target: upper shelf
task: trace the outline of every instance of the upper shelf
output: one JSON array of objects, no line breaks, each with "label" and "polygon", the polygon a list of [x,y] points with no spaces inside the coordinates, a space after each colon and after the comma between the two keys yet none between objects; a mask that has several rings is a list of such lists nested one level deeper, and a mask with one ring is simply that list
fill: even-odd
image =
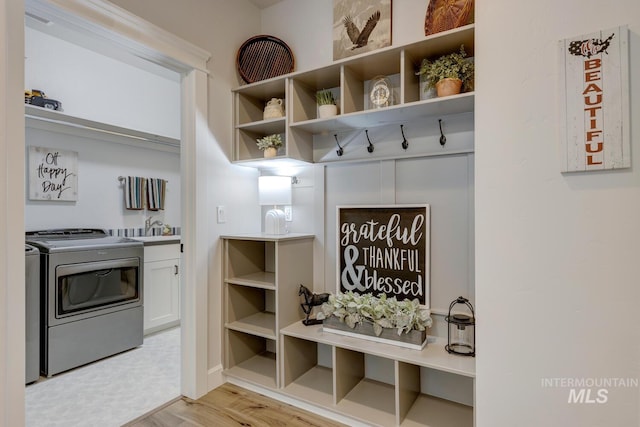
[{"label": "upper shelf", "polygon": [[443,98],[435,98],[392,106],[377,110],[369,110],[339,115],[326,119],[315,119],[294,123],[289,126],[294,129],[300,129],[315,134],[326,132],[332,132],[373,127],[410,121],[426,116],[455,114],[473,111],[474,103],[474,92],[470,92]]},{"label": "upper shelf", "polygon": [[26,126],[33,128],[60,132],[68,134],[102,139],[111,142],[123,143],[131,145],[145,145],[149,148],[173,152],[180,152],[180,140],[168,137],[121,127],[72,116],[59,111],[47,109],[31,105],[25,104],[25,112]]},{"label": "upper shelf", "polygon": [[460,45],[464,45],[466,52],[470,57],[474,55],[474,38],[475,24],[468,25],[430,35],[419,41],[399,46],[392,46],[335,61],[330,65],[309,71],[299,71],[257,82],[237,87],[233,91],[242,93],[253,97],[262,98],[272,97],[274,93],[284,95],[284,78],[291,78],[299,80],[309,85],[321,88],[326,88],[337,85],[336,73],[343,64],[366,75],[367,71],[371,75],[384,74],[385,68],[395,61],[396,55],[403,51],[416,60],[415,65],[418,65],[423,58],[441,55],[459,50]]},{"label": "upper shelf", "polygon": [[[447,97],[429,98],[416,72],[423,59],[458,51],[462,44],[470,58],[474,53],[474,23],[465,26],[431,35],[419,41],[399,46],[392,46],[346,58],[316,69],[295,72],[239,87],[233,90],[234,129],[232,159],[235,164],[262,168],[283,167],[289,164],[307,164],[317,162],[370,160],[374,158],[402,158],[451,152],[450,147],[457,146],[453,151],[473,152],[473,127],[460,125],[461,121],[473,123],[474,93],[468,92]],[[335,156],[335,143],[326,141],[324,136],[361,129],[380,128],[376,140],[379,149],[372,155],[373,150],[357,150],[355,145]],[[409,150],[396,143],[397,133],[385,132],[385,127],[405,124],[413,139],[432,140],[441,120],[446,118],[445,131],[454,133],[446,150],[428,151],[426,143],[417,143]],[[271,134],[283,135],[284,144],[275,158],[265,159],[255,143],[258,139]],[[316,100],[317,92],[324,89],[331,91],[338,107],[338,115],[328,118],[321,118]],[[376,109],[370,94],[379,76],[384,76],[385,89],[391,94],[389,104]],[[264,107],[272,98],[283,99],[284,118],[264,119]]]}]

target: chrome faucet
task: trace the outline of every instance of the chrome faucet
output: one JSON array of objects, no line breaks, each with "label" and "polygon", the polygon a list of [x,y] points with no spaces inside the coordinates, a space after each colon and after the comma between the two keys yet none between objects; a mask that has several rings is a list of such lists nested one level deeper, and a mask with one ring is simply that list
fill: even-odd
[{"label": "chrome faucet", "polygon": [[161,227],[164,225],[163,222],[156,220],[152,222],[153,216],[149,216],[145,221],[145,236],[148,236],[151,229],[154,225],[157,225]]}]

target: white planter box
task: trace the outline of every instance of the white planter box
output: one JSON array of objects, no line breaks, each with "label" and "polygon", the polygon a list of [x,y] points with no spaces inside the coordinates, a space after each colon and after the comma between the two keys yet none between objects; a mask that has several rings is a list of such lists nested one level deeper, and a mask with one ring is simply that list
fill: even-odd
[{"label": "white planter box", "polygon": [[427,345],[427,335],[426,331],[412,331],[398,335],[396,329],[384,328],[380,336],[376,336],[373,329],[373,324],[368,322],[365,323],[361,322],[357,324],[355,328],[351,328],[334,316],[330,316],[323,321],[323,331],[326,332],[363,339],[376,342],[384,343],[417,350],[421,350]]}]

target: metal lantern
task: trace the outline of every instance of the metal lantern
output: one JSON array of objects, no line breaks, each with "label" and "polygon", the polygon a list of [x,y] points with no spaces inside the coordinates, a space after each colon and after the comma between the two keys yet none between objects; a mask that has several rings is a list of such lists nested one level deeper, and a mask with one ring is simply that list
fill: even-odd
[{"label": "metal lantern", "polygon": [[448,343],[445,347],[449,353],[475,357],[475,314],[474,309],[470,302],[465,298],[461,296],[451,302],[449,308],[448,315],[445,319],[448,324]]}]

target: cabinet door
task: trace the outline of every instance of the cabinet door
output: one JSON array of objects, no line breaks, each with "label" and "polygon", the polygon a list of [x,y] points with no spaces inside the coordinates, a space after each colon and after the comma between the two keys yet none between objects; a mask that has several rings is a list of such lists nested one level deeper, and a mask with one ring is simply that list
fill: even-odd
[{"label": "cabinet door", "polygon": [[180,276],[180,259],[170,259],[144,263],[144,333],[154,332],[178,324],[180,317],[180,294],[179,290]]}]

